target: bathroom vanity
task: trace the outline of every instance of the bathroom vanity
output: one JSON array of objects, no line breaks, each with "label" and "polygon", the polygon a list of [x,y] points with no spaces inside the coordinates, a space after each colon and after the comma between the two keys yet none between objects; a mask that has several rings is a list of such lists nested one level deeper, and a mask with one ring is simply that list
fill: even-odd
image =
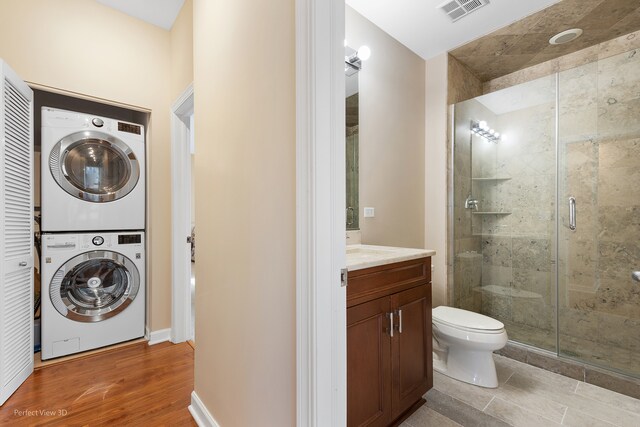
[{"label": "bathroom vanity", "polygon": [[349,245],[347,249],[348,282],[347,291],[347,426],[386,426],[399,424],[424,403],[423,395],[432,387],[431,270],[431,257],[436,252],[427,250],[358,245]]}]

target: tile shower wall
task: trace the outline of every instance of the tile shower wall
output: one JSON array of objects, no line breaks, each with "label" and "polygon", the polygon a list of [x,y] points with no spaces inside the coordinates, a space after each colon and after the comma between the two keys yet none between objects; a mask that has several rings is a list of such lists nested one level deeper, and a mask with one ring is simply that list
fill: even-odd
[{"label": "tile shower wall", "polygon": [[472,214],[474,235],[481,237],[482,269],[480,291],[482,295],[481,312],[504,322],[511,339],[555,351],[555,268],[554,264],[555,214],[555,78],[544,78],[500,93],[481,98],[480,102],[489,106],[494,114],[489,118],[479,118],[504,135],[497,144],[475,135],[472,142],[472,193],[479,202],[478,210]]},{"label": "tile shower wall", "polygon": [[485,94],[500,90],[550,75],[557,72],[561,72],[611,57],[636,49],[640,48],[640,31],[636,31],[604,42],[552,60],[547,61],[483,83],[483,93]]},{"label": "tile shower wall", "polygon": [[482,293],[480,289],[482,277],[483,262],[482,247],[482,238],[475,230],[473,213],[464,207],[466,198],[472,193],[472,146],[474,142],[471,135],[470,128],[470,121],[479,117],[484,117],[488,120],[494,117],[490,110],[476,100],[471,100],[457,105],[455,117],[455,141],[453,155],[453,167],[455,172],[453,176],[454,195],[453,200],[453,252],[452,256],[453,268],[453,279],[456,286],[450,287],[452,291],[451,299],[454,306],[477,312],[482,311]]},{"label": "tile shower wall", "polygon": [[[560,99],[560,201],[575,196],[577,205],[577,228],[575,233],[561,227],[559,246],[559,341],[561,354],[640,376],[640,286],[631,280],[630,272],[640,269],[640,172],[638,165],[640,155],[640,51],[633,50],[564,72],[559,75]],[[560,216],[564,224],[567,220],[567,213],[563,211]]]},{"label": "tile shower wall", "polygon": [[[640,286],[631,280],[630,272],[640,268],[640,167],[640,51],[632,50],[558,73],[558,144],[556,148],[556,74],[515,86],[455,105],[453,248],[453,305],[492,316],[505,322],[510,339],[635,376],[640,376]],[[485,120],[504,137],[496,144],[470,134],[470,120]],[[568,230],[568,196],[576,197],[578,225],[576,232]],[[479,201],[476,212],[464,208],[464,202],[470,194]],[[558,180],[558,217],[556,222],[556,175]]]},{"label": "tile shower wall", "polygon": [[[461,210],[460,203],[467,194],[453,196],[450,191],[447,203],[447,233],[450,237],[447,241],[447,304],[456,306],[479,312],[481,308],[481,293],[472,293],[472,289],[480,286],[482,262],[480,251],[481,245],[480,238],[471,232],[471,214]],[[471,135],[468,133],[454,145],[452,138],[453,133],[452,125],[459,128],[456,133],[469,131],[468,116],[489,114],[489,110],[478,103],[470,103],[461,104],[462,112],[461,117],[465,117],[462,122],[454,123],[447,121],[447,147],[454,147],[454,150],[447,150],[447,184],[450,189],[455,188],[458,193],[470,192]],[[447,56],[447,77],[448,81],[447,100],[450,106],[482,95],[482,82],[452,56]],[[458,288],[451,285],[454,281],[461,284]],[[454,170],[461,173],[454,176]],[[467,113],[464,109],[471,109]]]}]

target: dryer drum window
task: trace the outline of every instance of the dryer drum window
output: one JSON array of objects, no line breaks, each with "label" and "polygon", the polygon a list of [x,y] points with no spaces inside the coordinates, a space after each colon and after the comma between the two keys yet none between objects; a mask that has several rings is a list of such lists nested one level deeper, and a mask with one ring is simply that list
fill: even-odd
[{"label": "dryer drum window", "polygon": [[123,255],[108,251],[92,251],[75,257],[67,262],[53,278],[50,288],[50,296],[54,306],[59,313],[71,319],[82,322],[95,322],[107,319],[123,311],[135,298],[138,292],[140,284],[140,278],[139,273],[133,262]]},{"label": "dryer drum window", "polygon": [[49,160],[50,171],[58,184],[69,194],[80,199],[92,202],[107,202],[121,199],[131,192],[137,183],[139,178],[140,170],[137,158],[130,148],[122,141],[112,136],[96,131],[86,131],[72,134],[59,141],[51,152]]}]

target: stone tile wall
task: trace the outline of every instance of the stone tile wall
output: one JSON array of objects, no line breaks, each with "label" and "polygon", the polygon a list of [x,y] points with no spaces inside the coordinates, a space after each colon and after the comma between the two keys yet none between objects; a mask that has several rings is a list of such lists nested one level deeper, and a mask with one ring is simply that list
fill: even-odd
[{"label": "stone tile wall", "polygon": [[[485,83],[484,92],[495,97],[473,99],[456,105],[454,164],[454,201],[452,205],[453,255],[450,260],[452,305],[491,315],[504,322],[511,339],[555,352],[558,338],[560,354],[640,377],[640,285],[630,280],[631,271],[640,269],[640,105],[640,31]],[[471,135],[468,128],[471,119],[483,119],[505,136],[503,142],[493,144]],[[475,215],[464,209],[464,201],[471,192],[480,202],[479,211],[511,212],[511,215]],[[556,174],[555,105],[555,80],[558,71],[559,85],[558,161],[560,174]],[[568,196],[577,198],[578,230],[568,231]],[[556,175],[559,198],[558,237],[556,233]],[[511,178],[495,181],[471,181],[479,177]],[[560,326],[556,337],[556,315]],[[559,272],[556,292],[556,267]]]},{"label": "stone tile wall", "polygon": [[454,122],[456,139],[453,151],[454,160],[453,191],[453,213],[452,217],[453,227],[453,256],[450,260],[454,286],[450,286],[451,305],[478,312],[482,310],[482,294],[478,289],[481,284],[483,263],[482,258],[482,246],[481,237],[474,232],[474,224],[475,218],[470,210],[464,208],[465,201],[472,192],[472,151],[471,120],[477,120],[481,117],[493,117],[492,112],[478,102],[473,100],[457,105]]},{"label": "stone tile wall", "polygon": [[[560,148],[561,152],[560,193],[561,201],[573,196],[577,201],[577,229],[574,233],[561,226],[560,241],[559,307],[560,325],[560,353],[612,368],[640,377],[640,286],[631,280],[631,272],[640,268],[640,170],[637,166],[640,156],[640,51],[633,50],[560,73]],[[567,212],[561,214],[562,225],[567,223]]]},{"label": "stone tile wall", "polygon": [[636,31],[590,47],[521,70],[487,81],[483,83],[483,92],[486,94],[530,81],[559,72],[567,70],[614,56],[636,49],[640,48],[640,31]]},{"label": "stone tile wall", "polygon": [[[486,314],[505,322],[510,339],[556,352],[556,314],[559,318],[559,350],[561,354],[634,375],[640,374],[640,286],[631,280],[630,273],[640,267],[640,155],[640,56],[630,51],[559,73],[559,135],[558,148],[559,233],[556,237],[556,206],[555,75],[513,87],[457,105],[456,124],[454,215],[455,225],[454,303],[458,306]],[[497,145],[470,134],[468,127],[471,120],[485,120],[505,136]],[[506,212],[510,215],[477,215],[464,208],[464,201],[469,193],[479,200],[479,212]],[[575,232],[568,229],[568,196],[577,199],[578,228]],[[558,306],[556,310],[556,259],[558,272]],[[490,182],[471,179],[491,177],[499,179]],[[540,96],[541,89],[548,90],[548,96]]]},{"label": "stone tile wall", "polygon": [[[554,350],[556,341],[547,339],[555,334],[555,250],[555,79],[548,77],[542,80],[503,91],[499,96],[486,98],[482,101],[500,111],[490,125],[503,134],[502,140],[494,144],[476,136],[473,166],[478,177],[498,177],[496,181],[474,181],[474,193],[480,197],[480,211],[509,213],[505,215],[482,215],[475,231],[482,236],[482,313],[498,319],[505,323],[511,339]],[[534,96],[541,90],[548,92]]]},{"label": "stone tile wall", "polygon": [[[447,258],[447,305],[462,306],[475,311],[480,311],[480,294],[471,297],[471,290],[475,284],[470,282],[463,283],[459,282],[461,271],[454,271],[454,261],[459,253],[468,252],[478,253],[480,249],[479,238],[472,236],[470,228],[470,218],[460,216],[459,207],[459,194],[453,195],[453,188],[464,191],[470,191],[469,182],[469,164],[463,163],[470,158],[469,132],[460,142],[456,141],[456,152],[451,148],[454,146],[452,124],[453,110],[449,109],[447,125],[447,185],[449,189],[447,204]],[[447,63],[448,83],[447,94],[448,104],[452,105],[482,95],[482,83],[478,78],[449,54]],[[455,159],[455,170],[463,173],[455,177],[451,169]],[[455,132],[468,130],[464,125]],[[459,287],[453,285],[453,283],[461,283]],[[462,126],[459,122],[453,126]],[[470,267],[466,265],[467,274]],[[468,115],[461,110],[462,115]],[[454,227],[457,233],[454,237]]]}]

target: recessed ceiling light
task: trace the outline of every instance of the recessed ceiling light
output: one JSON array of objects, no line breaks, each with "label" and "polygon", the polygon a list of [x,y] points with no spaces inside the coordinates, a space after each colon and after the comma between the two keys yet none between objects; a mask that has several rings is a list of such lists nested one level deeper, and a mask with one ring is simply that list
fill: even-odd
[{"label": "recessed ceiling light", "polygon": [[578,28],[574,29],[570,29],[557,34],[550,39],[549,42],[552,45],[558,45],[567,43],[573,41],[579,37],[583,34],[583,30]]}]

